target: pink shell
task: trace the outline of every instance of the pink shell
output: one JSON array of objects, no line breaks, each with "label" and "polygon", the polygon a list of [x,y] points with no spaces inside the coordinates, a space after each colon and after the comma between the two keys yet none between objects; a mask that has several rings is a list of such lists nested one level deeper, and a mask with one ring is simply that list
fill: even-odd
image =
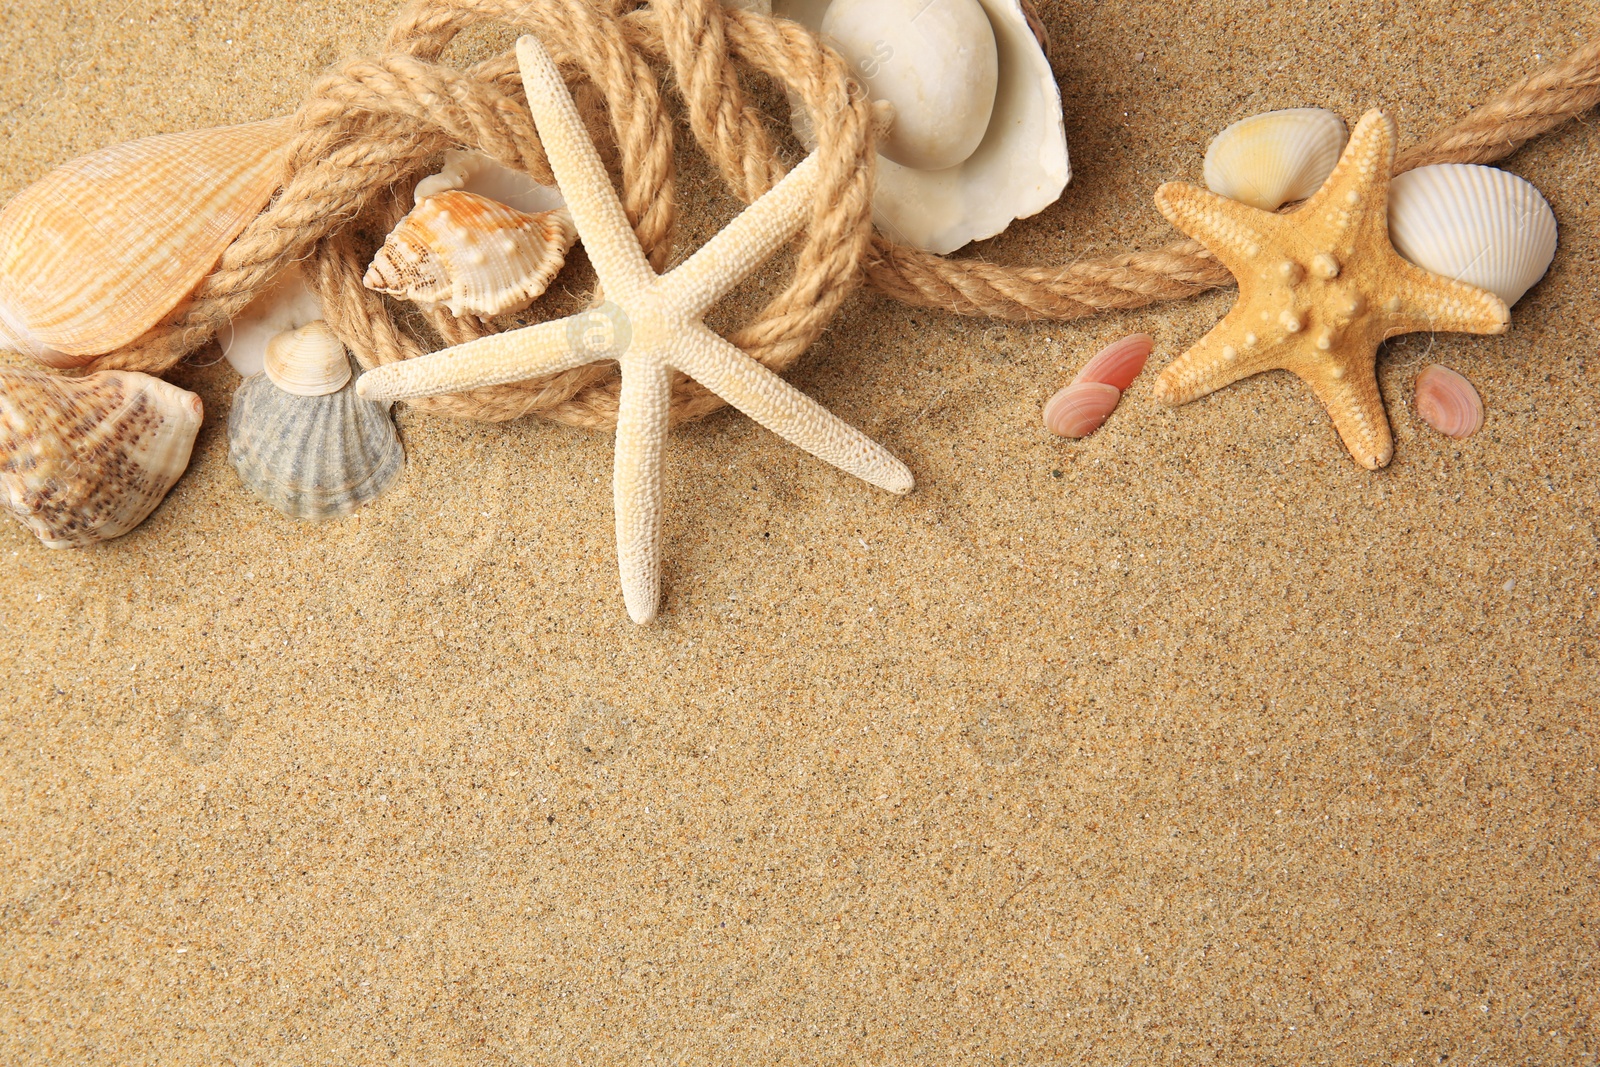
[{"label": "pink shell", "polygon": [[1110,384],[1094,381],[1075,381],[1056,393],[1044,406],[1044,423],[1050,431],[1064,437],[1079,438],[1087,435],[1099,427],[1116,407],[1121,397],[1121,390]]},{"label": "pink shell", "polygon": [[1148,334],[1134,334],[1116,341],[1093,356],[1074,378],[1072,383],[1094,382],[1112,385],[1119,390],[1126,390],[1142,371],[1154,345],[1154,339]]},{"label": "pink shell", "polygon": [[1441,365],[1429,365],[1418,375],[1415,385],[1415,406],[1420,417],[1440,433],[1457,439],[1469,437],[1481,428],[1483,421],[1483,408],[1480,397],[1470,381],[1452,369]]}]

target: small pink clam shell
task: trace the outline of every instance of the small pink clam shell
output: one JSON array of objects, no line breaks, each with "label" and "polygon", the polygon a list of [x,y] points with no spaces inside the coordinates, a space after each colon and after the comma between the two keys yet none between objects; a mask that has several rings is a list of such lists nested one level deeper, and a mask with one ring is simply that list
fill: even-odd
[{"label": "small pink clam shell", "polygon": [[1439,432],[1453,438],[1466,438],[1478,431],[1483,424],[1483,407],[1479,395],[1468,379],[1451,369],[1441,365],[1430,365],[1419,374],[1415,383],[1415,406],[1420,417]]},{"label": "small pink clam shell", "polygon": [[1050,431],[1064,437],[1078,438],[1088,435],[1101,425],[1118,404],[1122,392],[1116,386],[1102,382],[1075,381],[1055,394],[1044,406],[1044,423]]},{"label": "small pink clam shell", "polygon": [[1108,384],[1125,391],[1142,371],[1154,345],[1154,339],[1148,334],[1134,334],[1116,341],[1093,356],[1073,379],[1073,383],[1094,382]]}]

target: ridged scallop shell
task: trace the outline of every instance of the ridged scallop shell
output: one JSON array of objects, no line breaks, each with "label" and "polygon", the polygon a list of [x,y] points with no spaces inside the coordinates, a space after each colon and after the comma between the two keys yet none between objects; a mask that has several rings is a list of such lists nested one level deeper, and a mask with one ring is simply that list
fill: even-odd
[{"label": "ridged scallop shell", "polygon": [[488,316],[524,309],[546,290],[577,236],[571,215],[563,208],[530,215],[476,194],[452,189],[424,197],[388,236],[363,279],[366,287],[427,306],[445,305],[454,315],[471,313]]},{"label": "ridged scallop shell", "polygon": [[403,469],[403,450],[387,405],[361,399],[350,381],[337,391],[319,396],[303,396],[283,391],[265,374],[247,378],[236,393],[228,424],[230,461],[247,487],[283,513],[298,519],[321,519],[346,515],[394,485]]},{"label": "ridged scallop shell", "polygon": [[1446,436],[1459,439],[1470,437],[1482,427],[1484,415],[1481,399],[1470,381],[1452,369],[1441,365],[1430,365],[1420,372],[1415,382],[1415,404],[1419,416],[1433,428]]},{"label": "ridged scallop shell", "polygon": [[290,118],[158,136],[106,148],[65,164],[21,192],[0,213],[0,343],[18,347],[51,366],[80,366],[137,338],[186,299],[237,234],[264,207],[280,180],[286,145],[294,130]]},{"label": "ridged scallop shell", "polygon": [[1389,229],[1394,246],[1402,256],[1424,269],[1498,294],[1510,307],[1543,276],[1553,259],[1557,243],[1557,223],[1552,209],[1537,188],[1522,178],[1498,168],[1464,164],[1445,164],[1417,168],[1392,179],[1389,203]]},{"label": "ridged scallop shell", "polygon": [[1103,423],[1120,401],[1121,391],[1116,386],[1101,382],[1075,381],[1056,393],[1044,406],[1044,423],[1050,431],[1064,437],[1079,438],[1090,434]]},{"label": "ridged scallop shell", "polygon": [[1074,378],[1072,382],[1097,382],[1111,385],[1124,392],[1142,371],[1153,348],[1154,339],[1148,334],[1134,334],[1116,341],[1104,348],[1088,361]]},{"label": "ridged scallop shell", "polygon": [[1348,138],[1344,122],[1336,113],[1320,108],[1294,108],[1263,113],[1240,120],[1225,128],[1209,145],[1204,162],[1204,182],[1211,191],[1264,210],[1275,210],[1283,204],[1311,196],[1333,171]]},{"label": "ridged scallop shell", "polygon": [[80,378],[67,378],[41,371],[0,367],[0,502],[49,548],[80,547],[117,537],[134,528],[153,511],[187,467],[204,411],[199,396],[137,371],[107,371]]},{"label": "ridged scallop shell", "polygon": [[352,375],[348,354],[343,344],[325,321],[317,320],[297,330],[280,334],[268,343],[264,358],[264,374],[284,392],[302,396],[321,396],[337,391],[349,381]]}]

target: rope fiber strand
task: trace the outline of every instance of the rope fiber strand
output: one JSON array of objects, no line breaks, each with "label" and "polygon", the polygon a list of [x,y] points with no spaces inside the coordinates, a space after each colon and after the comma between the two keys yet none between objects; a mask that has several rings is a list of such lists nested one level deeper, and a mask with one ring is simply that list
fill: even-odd
[{"label": "rope fiber strand", "polygon": [[[819,140],[822,184],[788,285],[729,340],[775,371],[790,368],[862,280],[896,300],[964,315],[1013,320],[1063,320],[1183,298],[1232,283],[1229,273],[1194,241],[1078,262],[1064,268],[1002,266],[978,260],[949,259],[889,241],[870,226],[876,139],[883,127],[840,57],[799,24],[725,6],[720,0],[666,0],[644,7],[631,0],[417,0],[401,12],[380,55],[347,61],[318,79],[299,110],[282,188],[271,204],[237,237],[180,312],[129,346],[95,360],[91,370],[132,369],[160,375],[210,339],[286,268],[302,262],[332,327],[366,368],[415,357],[428,349],[392,304],[362,285],[374,228],[386,233],[410,208],[409,190],[447,148],[469,147],[545,183],[554,183],[526,103],[513,51],[460,70],[440,60],[459,33],[486,23],[534,34],[551,50],[608,165],[619,173],[623,207],[653,267],[662,271],[672,260],[676,213],[672,121],[654,68],[667,67],[691,133],[735,195],[748,204],[769,189],[786,173],[763,116],[750,102],[741,79],[755,72],[766,76],[806,107]],[[1439,162],[1491,162],[1600,104],[1599,37],[1560,62],[1518,82],[1428,141],[1400,154],[1395,172]],[[620,389],[614,367],[603,362],[544,378],[409,402],[424,411],[493,422],[534,414],[574,426],[613,428]],[[438,310],[419,314],[448,345],[494,333],[495,323]],[[673,388],[673,421],[693,419],[723,406],[709,391],[679,374]]]}]

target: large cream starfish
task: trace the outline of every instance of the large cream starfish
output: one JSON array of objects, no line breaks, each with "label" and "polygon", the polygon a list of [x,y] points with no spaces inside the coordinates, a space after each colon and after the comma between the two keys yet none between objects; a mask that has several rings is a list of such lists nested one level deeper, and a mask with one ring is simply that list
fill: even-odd
[{"label": "large cream starfish", "polygon": [[1287,369],[1309,383],[1326,408],[1352,457],[1371,470],[1387,465],[1393,453],[1392,437],[1375,374],[1376,349],[1388,337],[1421,330],[1499,334],[1506,330],[1510,313],[1499,296],[1428,272],[1405,261],[1394,250],[1388,235],[1387,202],[1394,152],[1394,126],[1387,116],[1375,109],[1363,116],[1330,177],[1300,208],[1286,215],[1263,211],[1184,183],[1166,183],[1156,191],[1156,203],[1173,225],[1201,242],[1235,275],[1240,296],[1228,315],[1200,341],[1165,369],[1155,385],[1158,400],[1176,406],[1268,369]]},{"label": "large cream starfish", "polygon": [[359,394],[372,399],[406,399],[542,376],[603,359],[618,360],[623,374],[616,436],[613,486],[618,559],[626,608],[635,623],[651,622],[658,608],[663,446],[668,426],[671,370],[679,369],[764,426],[812,454],[880,488],[902,495],[914,486],[909,470],[887,451],[703,325],[702,315],[722,296],[792,237],[808,214],[817,182],[817,158],[809,157],[679,267],[659,277],[651,270],[553,61],[536,38],[521,37],[516,49],[530,106],[553,172],[607,297],[598,307],[568,318],[511,331],[368,372],[358,381]]}]

